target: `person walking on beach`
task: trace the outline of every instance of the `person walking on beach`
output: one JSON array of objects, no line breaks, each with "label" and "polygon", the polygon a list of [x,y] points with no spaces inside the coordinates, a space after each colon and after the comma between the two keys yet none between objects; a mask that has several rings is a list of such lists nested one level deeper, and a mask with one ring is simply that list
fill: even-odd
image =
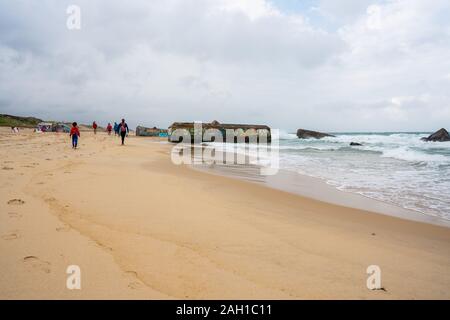
[{"label": "person walking on beach", "polygon": [[127,123],[126,124],[125,119],[122,119],[121,123],[119,124],[119,128],[121,139],[121,144],[124,145],[125,136],[129,133],[129,129]]},{"label": "person walking on beach", "polygon": [[113,126],[109,123],[108,122],[107,129],[108,135],[111,135],[112,127]]},{"label": "person walking on beach", "polygon": [[72,139],[72,148],[75,149],[77,148],[78,140],[79,136],[80,138],[80,133],[78,128],[77,126],[77,122],[73,122],[72,125],[72,127],[70,131],[70,135],[69,135]]},{"label": "person walking on beach", "polygon": [[97,128],[98,127],[96,122],[94,121],[92,126],[94,131],[94,134],[96,134]]},{"label": "person walking on beach", "polygon": [[114,127],[115,135],[119,136],[119,126],[116,121],[115,123],[114,121]]}]

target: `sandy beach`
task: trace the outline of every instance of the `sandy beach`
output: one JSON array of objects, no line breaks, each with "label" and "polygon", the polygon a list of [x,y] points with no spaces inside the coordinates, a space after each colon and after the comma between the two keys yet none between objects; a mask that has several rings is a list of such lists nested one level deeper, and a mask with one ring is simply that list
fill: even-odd
[{"label": "sandy beach", "polygon": [[[324,202],[241,180],[211,174],[172,164],[170,157],[171,145],[157,139],[130,136],[126,146],[120,147],[118,137],[82,132],[79,150],[72,150],[68,134],[56,133],[37,134],[26,130],[11,135],[9,128],[0,128],[0,255],[0,299],[11,299],[252,299],[450,299],[450,228],[412,221]],[[82,272],[82,290],[67,290],[66,285],[68,265],[78,265]],[[383,290],[368,290],[366,268],[377,264],[381,269]]]}]

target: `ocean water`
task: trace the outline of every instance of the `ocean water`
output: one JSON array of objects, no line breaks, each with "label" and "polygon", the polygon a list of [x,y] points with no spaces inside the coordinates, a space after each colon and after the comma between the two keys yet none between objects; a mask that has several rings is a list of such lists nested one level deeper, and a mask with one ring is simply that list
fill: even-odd
[{"label": "ocean water", "polygon": [[[450,220],[450,142],[424,142],[419,139],[431,133],[335,133],[336,137],[329,137],[321,139],[298,139],[296,135],[284,132],[280,132],[279,144],[271,147],[279,149],[279,163],[280,169],[323,179],[329,184],[343,191],[355,193],[445,220]],[[224,150],[228,152],[236,146],[238,153],[249,147],[242,145],[232,146],[228,144]],[[350,146],[350,142],[358,142],[363,146]],[[258,150],[253,145],[250,149],[250,154]]]}]

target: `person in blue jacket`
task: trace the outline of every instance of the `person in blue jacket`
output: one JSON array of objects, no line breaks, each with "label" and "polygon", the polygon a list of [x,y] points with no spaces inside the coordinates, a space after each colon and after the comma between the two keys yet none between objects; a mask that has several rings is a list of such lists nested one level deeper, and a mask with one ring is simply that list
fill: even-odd
[{"label": "person in blue jacket", "polygon": [[122,119],[121,123],[119,125],[119,129],[122,145],[124,145],[124,141],[126,136],[128,135],[129,131],[129,129],[127,123],[126,124],[125,119]]}]

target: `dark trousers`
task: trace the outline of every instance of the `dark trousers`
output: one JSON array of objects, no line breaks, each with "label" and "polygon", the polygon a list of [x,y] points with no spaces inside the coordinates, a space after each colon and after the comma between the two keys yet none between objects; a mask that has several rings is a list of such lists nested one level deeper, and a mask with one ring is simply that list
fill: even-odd
[{"label": "dark trousers", "polygon": [[75,149],[77,146],[78,140],[78,136],[76,135],[72,135],[72,145]]},{"label": "dark trousers", "polygon": [[122,132],[120,133],[121,137],[122,144],[124,144],[125,136],[126,136],[126,132]]}]

